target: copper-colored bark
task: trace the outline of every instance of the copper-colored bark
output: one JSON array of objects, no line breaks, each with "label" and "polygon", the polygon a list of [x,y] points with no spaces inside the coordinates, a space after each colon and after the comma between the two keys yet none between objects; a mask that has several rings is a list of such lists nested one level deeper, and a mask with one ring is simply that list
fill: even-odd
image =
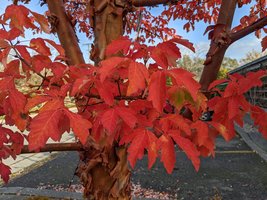
[{"label": "copper-colored bark", "polygon": [[66,57],[70,60],[66,61],[71,65],[81,64],[85,63],[82,53],[78,44],[77,38],[72,24],[65,11],[64,7],[63,0],[46,0],[50,13],[53,17],[55,17],[57,22],[52,25],[53,27],[56,31],[59,38],[61,44],[65,51]]},{"label": "copper-colored bark", "polygon": [[[80,151],[84,150],[84,147],[79,143],[53,143],[51,144],[47,144],[42,148],[41,148],[39,152],[44,152],[61,151]],[[34,152],[30,151],[29,150],[28,145],[24,145],[21,151],[21,154],[32,153]]]},{"label": "copper-colored bark", "polygon": [[87,8],[90,10],[94,12],[94,14],[92,17],[92,21],[91,23],[93,24],[95,40],[94,41],[94,46],[93,50],[90,55],[92,60],[94,60],[96,65],[102,60],[105,58],[105,50],[107,46],[112,40],[116,39],[123,34],[123,13],[124,11],[122,7],[115,6],[115,2],[111,1],[104,0],[102,1],[91,1],[90,8]]},{"label": "copper-colored bark", "polygon": [[[204,93],[207,92],[210,83],[216,80],[220,67],[226,51],[228,47],[230,44],[230,40],[229,40],[229,44],[226,40],[224,44],[218,44],[218,40],[223,38],[215,38],[214,40],[211,40],[210,46],[204,66],[204,67],[200,80],[201,88]],[[224,24],[226,29],[225,32],[226,39],[230,39],[229,32],[231,28],[237,2],[237,0],[222,0],[222,2],[217,22],[217,24]],[[221,37],[221,35],[217,36]]]},{"label": "copper-colored bark", "polygon": [[98,144],[89,142],[88,147],[90,147],[88,151],[84,151],[80,153],[80,162],[76,173],[80,178],[85,188],[84,193],[87,199],[98,200],[113,200],[117,199],[122,200],[126,200],[131,199],[130,192],[130,173],[128,169],[127,158],[127,153],[125,148],[116,148],[114,144],[101,146]]},{"label": "copper-colored bark", "polygon": [[[110,144],[106,141],[101,141],[98,145],[90,138],[87,145],[86,144],[87,151],[80,151],[80,162],[77,170],[77,174],[85,187],[84,193],[87,199],[100,200],[118,200],[126,200],[131,199],[130,182],[130,173],[127,162],[127,152],[125,147],[118,147],[117,143]],[[91,17],[91,22],[94,29],[95,38],[94,47],[91,53],[91,58],[94,60],[96,65],[103,59],[105,58],[105,49],[110,42],[123,34],[123,17],[124,11],[122,6],[116,6],[114,1],[110,0],[109,1],[105,0],[101,1],[96,0],[90,2],[88,9],[89,10],[94,13]]]},{"label": "copper-colored bark", "polygon": [[178,0],[132,0],[132,5],[136,6],[137,7],[153,6],[156,6],[162,4],[174,4],[178,2]]},{"label": "copper-colored bark", "polygon": [[244,28],[236,32],[231,34],[230,36],[231,40],[231,43],[233,43],[238,40],[262,28],[267,25],[267,16],[264,17],[256,21],[247,27]]}]

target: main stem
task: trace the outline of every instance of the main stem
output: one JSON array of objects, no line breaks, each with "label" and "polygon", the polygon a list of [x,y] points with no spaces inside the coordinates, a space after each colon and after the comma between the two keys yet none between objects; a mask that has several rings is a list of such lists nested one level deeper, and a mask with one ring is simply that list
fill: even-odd
[{"label": "main stem", "polygon": [[[84,194],[87,199],[98,200],[111,200],[119,199],[126,200],[131,199],[130,182],[130,173],[127,162],[127,153],[126,148],[120,147],[115,143],[111,144],[104,139],[97,144],[92,138],[88,138],[88,142],[80,153],[80,162],[76,173],[80,178],[84,187]],[[92,15],[95,38],[93,51],[91,52],[91,56],[97,65],[101,60],[105,58],[105,48],[111,41],[118,38],[123,32],[123,7],[117,7],[112,0],[90,0],[88,6]],[[68,64],[73,65],[83,64],[84,62],[73,27],[64,9],[64,5],[63,0],[47,0],[47,2],[51,15],[55,16],[58,21],[55,25],[56,32],[62,45],[65,50],[68,60]]]},{"label": "main stem", "polygon": [[[89,140],[87,149],[90,149],[87,151],[82,151],[80,154],[80,162],[78,167],[77,174],[80,178],[85,188],[84,193],[87,199],[102,200],[126,200],[131,199],[130,180],[130,172],[128,168],[127,157],[127,151],[125,147],[119,147],[117,143],[113,142],[111,145],[106,139],[104,139],[97,144]],[[108,44],[123,34],[123,14],[124,12],[123,7],[118,7],[112,0],[106,1],[93,0],[88,6],[88,10],[93,11],[92,22],[93,25],[95,38],[94,43],[94,48],[92,48],[91,57],[95,62],[97,66],[101,60],[105,59],[105,50]]]},{"label": "main stem", "polygon": [[[204,68],[200,79],[201,88],[204,93],[207,93],[210,83],[216,80],[217,76],[226,51],[230,44],[220,45],[216,42],[216,41],[221,38],[215,38],[211,41],[209,50],[207,54],[206,61],[204,64]],[[234,15],[237,2],[237,0],[222,0],[222,2],[217,22],[217,24],[224,24],[226,31],[225,29],[226,34],[230,33],[231,28]]]}]

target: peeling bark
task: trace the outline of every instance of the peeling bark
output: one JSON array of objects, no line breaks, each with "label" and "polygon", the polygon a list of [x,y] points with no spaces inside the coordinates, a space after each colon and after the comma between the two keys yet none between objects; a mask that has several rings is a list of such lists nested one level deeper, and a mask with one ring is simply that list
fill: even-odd
[{"label": "peeling bark", "polygon": [[[97,144],[90,138],[86,147],[87,151],[80,151],[80,162],[77,170],[77,174],[85,187],[84,194],[87,199],[98,200],[114,200],[112,199],[126,200],[131,199],[130,178],[130,172],[128,168],[127,157],[127,151],[125,147],[119,147],[117,143],[110,144],[106,141],[102,141]],[[107,46],[112,40],[116,39],[123,34],[123,25],[124,5],[117,5],[114,1],[108,0],[110,1],[105,0],[101,1],[96,0],[94,1],[90,1],[87,8],[90,13],[94,13],[91,17],[90,21],[93,25],[95,37],[94,45],[91,52],[91,58],[97,66],[99,62],[105,58],[105,50]]]},{"label": "peeling bark", "polygon": [[105,199],[114,200],[112,199],[126,200],[131,199],[130,176],[130,172],[128,169],[126,148],[116,148],[114,144],[110,146],[106,145],[102,146],[91,141],[88,144],[89,149],[80,153],[80,162],[78,168],[76,172],[83,184],[85,188],[84,193],[87,199],[94,200],[107,200]]},{"label": "peeling bark", "polygon": [[[119,199],[126,200],[131,199],[130,182],[130,173],[127,162],[127,151],[125,147],[118,147],[118,145],[114,143],[110,146],[108,142],[102,141],[101,145],[93,141],[93,139],[89,138],[87,143],[80,152],[80,161],[76,173],[80,178],[85,188],[84,194],[86,198],[96,200]],[[123,31],[123,15],[126,1],[123,0],[118,3],[118,1],[106,0],[97,1],[90,0],[88,6],[89,11],[93,14],[90,21],[94,28],[95,39],[94,43],[94,47],[91,53],[91,57],[97,65],[101,60],[105,58],[105,47],[112,41],[122,35]],[[63,0],[52,1],[54,0],[47,0],[47,2],[51,15],[56,17],[56,23],[53,25],[63,47],[66,53],[67,58],[69,58],[68,64],[73,65],[85,63],[84,62],[73,27],[64,9]],[[72,145],[73,148],[80,148],[79,145]]]},{"label": "peeling bark", "polygon": [[[231,28],[234,14],[237,3],[237,0],[223,0],[221,6],[217,22],[217,24],[221,24],[225,25],[225,30],[224,35],[219,35],[212,40],[211,39],[210,48],[207,54],[205,64],[204,62],[204,67],[200,80],[201,88],[203,92],[204,93],[208,96],[210,95],[206,92],[208,92],[208,88],[210,84],[211,83],[215,80],[216,80],[222,61],[224,57],[225,53],[231,42],[229,33],[230,33]],[[224,43],[218,43],[218,41],[224,41]]]},{"label": "peeling bark", "polygon": [[107,46],[112,40],[116,39],[123,34],[123,23],[124,5],[118,6],[115,3],[115,1],[110,1],[104,0],[102,1],[91,1],[89,5],[88,6],[88,10],[89,10],[95,15],[91,16],[91,23],[93,24],[95,40],[94,41],[94,45],[91,52],[91,58],[95,63],[97,66],[99,62],[105,58],[105,50]]}]

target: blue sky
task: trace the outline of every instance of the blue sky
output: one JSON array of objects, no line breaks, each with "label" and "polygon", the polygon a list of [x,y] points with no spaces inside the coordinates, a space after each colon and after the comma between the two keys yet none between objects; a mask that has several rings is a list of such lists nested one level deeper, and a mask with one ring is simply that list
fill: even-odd
[{"label": "blue sky", "polygon": [[[170,26],[176,29],[178,35],[180,35],[186,39],[194,43],[197,50],[196,56],[202,56],[204,57],[208,49],[209,45],[209,40],[207,39],[207,35],[203,36],[203,34],[207,26],[207,25],[201,22],[196,24],[195,30],[188,33],[182,29],[184,22],[180,21],[175,21],[170,23]],[[226,56],[233,58],[239,59],[245,56],[247,52],[251,51],[253,49],[257,51],[261,51],[260,40],[256,38],[253,34],[248,36],[231,45],[231,47],[226,51]],[[90,41],[82,34],[78,34],[80,41],[80,46],[82,50],[85,54],[85,59],[88,60],[87,51],[88,53],[88,43],[93,43]],[[249,6],[246,6],[241,9],[238,9],[235,14],[233,25],[238,25],[241,17],[249,12]],[[26,6],[34,11],[39,13],[43,13],[47,9],[45,6],[41,7],[39,5],[39,1],[32,0],[30,4]],[[13,1],[9,0],[1,0],[0,14],[2,14],[7,6]],[[156,8],[151,12],[156,14],[159,13],[162,8]],[[54,35],[46,35],[47,38],[56,40]],[[183,53],[193,55],[189,51],[182,49]],[[26,37],[31,35],[29,32],[26,35]]]}]

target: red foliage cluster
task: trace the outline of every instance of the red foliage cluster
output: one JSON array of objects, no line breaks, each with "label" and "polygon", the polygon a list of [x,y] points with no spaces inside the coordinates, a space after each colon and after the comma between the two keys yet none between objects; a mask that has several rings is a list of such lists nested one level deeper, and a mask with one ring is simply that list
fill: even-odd
[{"label": "red foliage cluster", "polygon": [[[183,69],[176,67],[176,60],[182,56],[177,45],[182,45],[194,51],[193,45],[187,40],[177,37],[158,44],[157,46],[147,46],[131,40],[126,37],[122,37],[110,44],[106,51],[107,57],[120,52],[122,57],[110,57],[102,61],[99,68],[88,64],[79,66],[67,66],[64,62],[64,52],[61,47],[51,40],[39,38],[33,38],[28,45],[23,45],[18,42],[26,27],[37,31],[48,31],[48,24],[44,17],[21,6],[12,5],[7,8],[5,14],[0,17],[1,28],[0,33],[0,60],[3,65],[3,70],[0,74],[0,114],[5,120],[5,124],[18,127],[19,131],[13,132],[10,127],[0,126],[0,174],[6,183],[11,169],[3,163],[3,159],[11,156],[15,158],[23,146],[24,138],[28,140],[30,150],[39,151],[46,143],[49,138],[59,142],[63,133],[72,131],[81,143],[85,144],[89,136],[96,141],[117,142],[121,145],[128,145],[128,160],[133,168],[137,160],[142,158],[146,149],[148,153],[148,167],[152,167],[157,157],[161,159],[168,173],[172,173],[175,163],[175,145],[185,152],[187,156],[192,162],[197,171],[200,166],[200,156],[214,155],[214,145],[215,137],[220,134],[228,140],[234,136],[233,125],[235,121],[241,124],[243,114],[250,111],[265,136],[267,135],[266,128],[259,118],[267,115],[261,110],[249,104],[242,95],[250,88],[261,84],[260,79],[265,72],[250,74],[246,77],[240,76],[230,76],[229,83],[224,93],[219,91],[220,95],[209,101],[199,90],[200,86],[193,78],[193,74]],[[19,88],[17,82],[21,80],[26,81],[37,75],[41,80],[40,85],[30,85],[30,90],[24,91]],[[204,122],[199,119],[207,109],[207,105],[215,112],[212,122]],[[65,98],[75,99],[77,113],[66,106]],[[186,108],[192,112],[192,120],[187,119],[180,115]],[[35,115],[31,115],[31,110],[37,106],[41,106]],[[57,51],[58,56],[52,56],[51,48]]]}]

